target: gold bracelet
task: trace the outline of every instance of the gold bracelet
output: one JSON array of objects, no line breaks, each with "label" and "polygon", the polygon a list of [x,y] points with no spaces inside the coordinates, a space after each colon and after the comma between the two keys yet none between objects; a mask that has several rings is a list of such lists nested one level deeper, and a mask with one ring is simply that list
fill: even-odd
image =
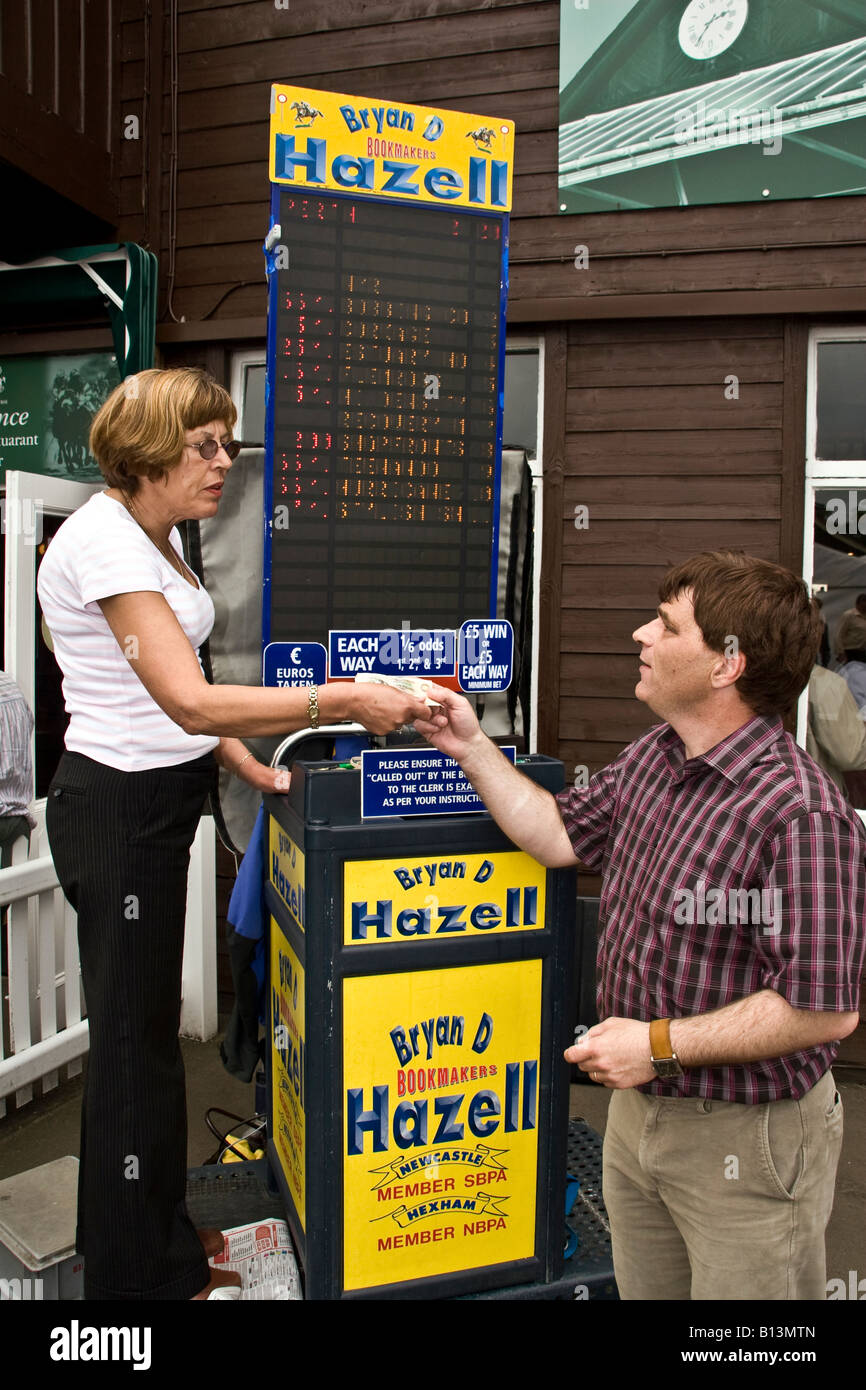
[{"label": "gold bracelet", "polygon": [[235,770],[235,775],[239,775],[240,769],[246,761],[250,758],[254,757],[253,752],[248,752],[243,759],[242,758]]},{"label": "gold bracelet", "polygon": [[319,718],[318,691],[315,685],[308,686],[308,701],[309,727],[315,729],[319,729]]}]

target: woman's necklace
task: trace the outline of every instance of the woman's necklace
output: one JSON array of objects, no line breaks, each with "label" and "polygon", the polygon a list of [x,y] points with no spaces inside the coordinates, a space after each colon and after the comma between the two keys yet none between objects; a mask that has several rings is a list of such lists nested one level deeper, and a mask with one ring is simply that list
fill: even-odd
[{"label": "woman's necklace", "polygon": [[135,514],[131,501],[125,497],[123,503],[132,518],[172,567],[185,581],[189,582],[176,552],[169,542],[166,547],[155,539]]}]

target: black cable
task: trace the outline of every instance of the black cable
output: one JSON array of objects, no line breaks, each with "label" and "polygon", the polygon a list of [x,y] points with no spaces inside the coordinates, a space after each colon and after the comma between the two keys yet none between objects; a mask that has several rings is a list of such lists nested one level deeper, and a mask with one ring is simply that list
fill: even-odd
[{"label": "black cable", "polygon": [[248,1162],[247,1156],[243,1154],[228,1141],[228,1135],[221,1132],[210,1118],[212,1114],[218,1113],[228,1118],[238,1124],[251,1126],[251,1133],[242,1137],[244,1141],[248,1142],[266,1128],[266,1118],[257,1115],[248,1119],[244,1119],[219,1107],[208,1107],[204,1117],[206,1125],[214,1136],[223,1146],[223,1153],[227,1149],[236,1155],[241,1161]]},{"label": "black cable", "polygon": [[179,84],[178,53],[178,0],[170,0],[169,70],[170,74],[170,132],[171,140],[169,160],[169,201],[168,218],[169,244],[167,298],[166,312],[173,322],[180,322],[174,312],[173,297],[176,274],[177,220],[178,127],[178,88]]},{"label": "black cable", "polygon": [[227,289],[216,302],[202,317],[202,321],[209,319],[231,294],[239,289],[256,285],[263,285],[259,279],[238,282]]}]

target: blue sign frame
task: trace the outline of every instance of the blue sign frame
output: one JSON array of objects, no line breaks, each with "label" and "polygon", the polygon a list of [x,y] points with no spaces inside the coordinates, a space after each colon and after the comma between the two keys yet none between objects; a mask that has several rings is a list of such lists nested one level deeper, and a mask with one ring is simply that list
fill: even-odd
[{"label": "blue sign frame", "polygon": [[[269,236],[264,248],[268,286],[267,355],[265,389],[265,469],[263,497],[262,649],[281,636],[271,630],[272,534],[274,505],[274,393],[275,387],[278,268],[274,251],[269,246],[271,231],[279,224],[281,195],[285,192],[285,185],[271,183]],[[510,214],[460,207],[460,215],[500,222],[501,230],[501,255],[496,402],[496,421],[492,510],[489,598],[489,615],[496,618],[498,579],[499,534],[506,346],[506,314],[508,287]],[[371,199],[365,196],[365,200],[384,206],[395,203],[419,206],[410,199]],[[356,195],[342,194],[328,190],[327,198],[354,201]],[[454,212],[445,206],[437,215],[446,218]],[[423,207],[427,213],[432,209],[426,202]]]},{"label": "blue sign frame", "polygon": [[323,644],[307,642],[275,642],[267,644],[263,651],[262,682],[264,687],[296,687],[325,684],[327,679],[327,653]]},{"label": "blue sign frame", "polygon": [[[431,746],[424,748],[393,748],[364,750],[361,755],[361,819],[414,817],[428,815],[485,813],[486,808],[455,760]],[[510,745],[498,749],[513,766],[516,762],[516,746]]]}]

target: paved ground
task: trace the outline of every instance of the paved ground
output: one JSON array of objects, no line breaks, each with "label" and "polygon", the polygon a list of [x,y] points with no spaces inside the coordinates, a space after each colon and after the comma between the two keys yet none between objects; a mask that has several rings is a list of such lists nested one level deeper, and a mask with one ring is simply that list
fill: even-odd
[{"label": "paved ground", "polygon": [[[837,1183],[835,1206],[828,1233],[828,1277],[841,1277],[848,1287],[849,1271],[857,1271],[858,1280],[866,1275],[866,1143],[866,1070],[855,1071],[860,1083],[838,1079],[845,1109],[845,1136]],[[78,1155],[80,1109],[82,1081],[79,1077],[0,1121],[0,1179],[69,1154]],[[203,1120],[209,1106],[219,1106],[245,1118],[254,1112],[254,1086],[238,1083],[227,1074],[220,1061],[216,1040],[202,1044],[183,1039],[182,1046],[186,1066],[189,1122],[188,1166],[202,1165],[212,1154],[217,1144]],[[571,1115],[583,1117],[599,1134],[604,1132],[610,1093],[590,1083],[571,1087]]]},{"label": "paved ground", "polygon": [[[68,1154],[78,1155],[80,1111],[83,1077],[78,1077],[0,1121],[0,1179]],[[218,1143],[205,1124],[204,1115],[209,1106],[217,1106],[246,1118],[255,1113],[254,1085],[238,1083],[226,1072],[219,1057],[217,1040],[201,1044],[184,1038],[182,1048],[186,1070],[188,1113],[188,1166],[204,1164],[214,1151]]]}]

